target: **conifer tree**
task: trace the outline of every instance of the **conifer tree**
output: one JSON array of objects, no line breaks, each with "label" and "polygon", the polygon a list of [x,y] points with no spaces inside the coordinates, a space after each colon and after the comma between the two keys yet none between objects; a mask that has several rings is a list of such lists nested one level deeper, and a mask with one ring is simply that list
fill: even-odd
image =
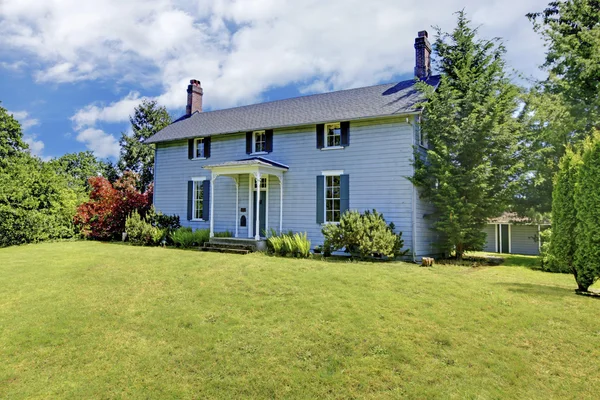
[{"label": "conifer tree", "polygon": [[580,156],[569,147],[562,158],[559,163],[559,169],[554,180],[554,187],[552,195],[552,235],[550,243],[550,253],[552,262],[549,269],[555,272],[566,272],[573,273],[577,281],[577,271],[574,265],[574,259],[576,247],[576,237],[577,215],[575,204],[575,190],[577,179],[577,175],[581,162]]},{"label": "conifer tree", "polygon": [[580,290],[586,291],[600,276],[600,156],[600,132],[597,132],[585,141],[581,164],[577,177],[577,183],[575,189],[575,207],[577,212],[576,247],[574,263],[576,271],[576,279]]},{"label": "conifer tree", "polygon": [[154,180],[154,145],[145,144],[144,141],[171,123],[171,119],[165,107],[159,106],[156,101],[144,100],[140,105],[135,108],[133,116],[129,116],[132,129],[132,135],[123,132],[120,140],[121,150],[120,159],[118,165],[122,172],[128,170],[137,173],[140,177],[138,189],[144,192]]},{"label": "conifer tree", "polygon": [[423,105],[423,121],[421,127],[429,142],[429,148],[425,157],[415,148],[415,173],[411,180],[420,190],[420,195],[434,204],[436,212],[429,217],[434,218],[433,229],[440,234],[442,251],[455,251],[457,258],[461,258],[465,251],[482,249],[485,241],[484,227],[489,217],[495,217],[502,213],[509,202],[519,166],[517,147],[518,122],[513,116],[517,108],[519,89],[511,83],[505,71],[504,47],[499,39],[485,40],[478,38],[478,30],[472,27],[463,11],[457,13],[459,22],[451,34],[443,33],[437,28],[437,37],[433,47],[435,59],[442,76],[438,88],[433,88],[424,82],[419,83],[419,88],[424,92],[426,101]]}]

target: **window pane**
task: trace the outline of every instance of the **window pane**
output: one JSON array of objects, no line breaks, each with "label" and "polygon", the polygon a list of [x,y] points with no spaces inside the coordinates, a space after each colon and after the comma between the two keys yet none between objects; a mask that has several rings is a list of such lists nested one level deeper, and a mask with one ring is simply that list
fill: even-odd
[{"label": "window pane", "polygon": [[340,211],[334,211],[333,213],[332,222],[339,222],[341,218],[340,217]]},{"label": "window pane", "polygon": [[199,158],[200,158],[204,157],[204,146],[203,139],[197,139],[196,142],[196,157]]},{"label": "window pane", "polygon": [[333,201],[333,209],[339,211],[340,209],[340,200],[338,199],[334,200]]},{"label": "window pane", "polygon": [[255,147],[254,151],[257,152],[262,152],[266,150],[266,137],[265,132],[255,132],[254,136],[255,140]]},{"label": "window pane", "polygon": [[203,182],[201,181],[197,181],[195,182],[194,183],[195,187],[194,218],[197,219],[202,219],[203,215]]}]

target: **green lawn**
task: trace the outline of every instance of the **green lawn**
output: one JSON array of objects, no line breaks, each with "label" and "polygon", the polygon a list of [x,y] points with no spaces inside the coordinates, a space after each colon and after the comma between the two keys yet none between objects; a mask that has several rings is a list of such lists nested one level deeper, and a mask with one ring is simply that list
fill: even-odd
[{"label": "green lawn", "polygon": [[508,266],[479,268],[444,266],[425,268],[403,263],[353,263],[273,258],[258,254],[239,256],[87,242],[41,244],[0,249],[0,398],[308,398],[407,398],[506,399],[597,398],[600,394],[600,300],[575,295],[573,277]]}]

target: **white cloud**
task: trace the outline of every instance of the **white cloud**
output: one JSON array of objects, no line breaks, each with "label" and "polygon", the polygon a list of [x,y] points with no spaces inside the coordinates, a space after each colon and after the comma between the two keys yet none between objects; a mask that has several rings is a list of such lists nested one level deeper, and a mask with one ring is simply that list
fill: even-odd
[{"label": "white cloud", "polygon": [[77,111],[77,113],[70,119],[74,122],[76,129],[81,129],[87,126],[93,126],[97,121],[114,122],[126,121],[133,112],[134,109],[143,99],[138,92],[130,92],[126,97],[116,102],[114,102],[106,106],[95,104],[91,104]]},{"label": "white cloud", "polygon": [[37,139],[37,134],[24,134],[23,139],[29,146],[29,151],[31,154],[41,158],[43,161],[48,161],[51,157],[43,155],[43,152],[45,145],[43,141]]},{"label": "white cloud", "polygon": [[0,68],[1,68],[14,71],[20,71],[23,67],[27,66],[25,62],[21,60],[13,62],[6,62],[4,61],[0,62]]},{"label": "white cloud", "polygon": [[51,158],[44,155],[43,152],[45,145],[42,140],[37,140],[38,138],[37,134],[27,132],[31,127],[39,125],[39,119],[31,118],[29,113],[23,110],[21,111],[8,111],[8,114],[11,114],[15,119],[19,121],[24,132],[23,141],[28,144],[30,153],[41,158],[46,161]]},{"label": "white cloud", "polygon": [[97,157],[102,158],[113,157],[115,158],[119,156],[120,147],[118,142],[115,137],[99,129],[91,128],[86,128],[79,132],[76,137],[77,141],[85,144],[88,149],[94,152]]},{"label": "white cloud", "polygon": [[21,125],[21,126],[24,131],[34,126],[39,125],[39,120],[34,118],[30,118],[29,113],[26,111],[8,111],[8,114],[12,114],[13,117],[17,120],[18,120]]},{"label": "white cloud", "polygon": [[[183,111],[185,104],[185,89],[190,78],[200,79],[204,88],[205,108],[221,108],[258,101],[268,89],[295,83],[302,93],[348,88],[388,81],[396,74],[412,74],[414,60],[414,37],[418,31],[436,25],[447,31],[454,27],[456,18],[454,12],[464,8],[485,37],[502,36],[506,42],[509,65],[528,75],[536,74],[543,57],[542,42],[533,31],[524,13],[544,9],[548,0],[432,0],[426,3],[415,0],[195,0],[99,0],[91,2],[76,0],[59,0],[43,2],[36,0],[4,0],[0,12],[0,44],[34,55],[43,67],[35,73],[37,81],[58,83],[100,79],[120,85],[127,84],[139,92],[152,85],[162,90],[157,101],[173,110]],[[106,105],[95,103],[83,107],[71,118],[78,130],[96,127],[96,122],[124,122],[142,97],[138,92],[130,92],[122,99]]]}]

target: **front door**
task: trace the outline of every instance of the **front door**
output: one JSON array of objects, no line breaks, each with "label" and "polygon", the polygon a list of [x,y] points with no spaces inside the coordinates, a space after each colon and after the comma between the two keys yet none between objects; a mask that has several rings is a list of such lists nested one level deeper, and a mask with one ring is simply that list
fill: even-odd
[{"label": "front door", "polygon": [[256,226],[256,219],[258,215],[260,217],[259,224],[259,232],[260,236],[266,236],[266,210],[267,196],[266,185],[261,184],[261,188],[259,209],[259,213],[256,212],[257,196],[257,190],[254,191],[253,208],[254,221],[253,222],[253,230]]}]

